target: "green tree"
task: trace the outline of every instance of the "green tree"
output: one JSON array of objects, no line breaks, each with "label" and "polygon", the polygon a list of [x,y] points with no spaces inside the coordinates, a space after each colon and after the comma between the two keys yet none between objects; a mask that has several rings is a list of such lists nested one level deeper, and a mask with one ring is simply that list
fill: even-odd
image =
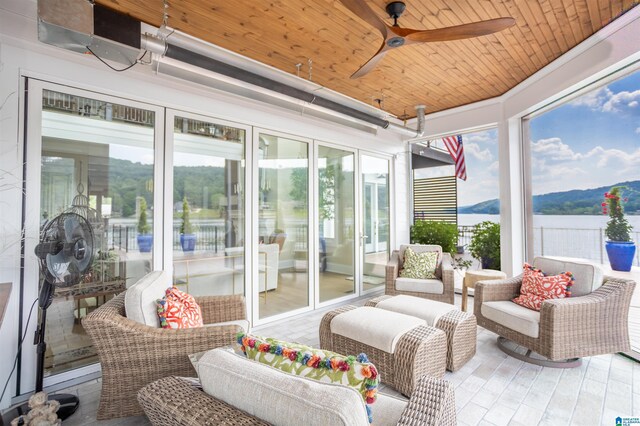
[{"label": "green tree", "polygon": [[193,228],[190,219],[190,207],[186,195],[183,199],[183,203],[182,222],[180,229],[180,234],[193,234]]},{"label": "green tree", "polygon": [[[632,227],[628,222],[624,214],[623,200],[622,195],[622,190],[627,188],[622,186],[614,186],[609,192],[605,193],[605,202],[602,203],[603,213],[608,213],[610,218],[605,229],[605,233],[609,241],[626,242],[632,241],[630,234]],[[629,201],[625,197],[624,201]]]},{"label": "green tree", "polygon": [[457,252],[458,230],[456,224],[443,221],[431,221],[421,220],[414,223],[410,230],[410,236],[412,244],[429,244],[440,245],[443,251],[453,255]]},{"label": "green tree", "polygon": [[500,270],[501,266],[500,257],[500,224],[489,221],[485,221],[474,226],[471,241],[468,248],[473,257],[481,261],[483,268]]},{"label": "green tree", "polygon": [[147,213],[147,203],[145,197],[140,197],[140,211],[138,223],[138,226],[137,226],[139,234],[144,235],[150,233],[150,225],[148,224]]}]

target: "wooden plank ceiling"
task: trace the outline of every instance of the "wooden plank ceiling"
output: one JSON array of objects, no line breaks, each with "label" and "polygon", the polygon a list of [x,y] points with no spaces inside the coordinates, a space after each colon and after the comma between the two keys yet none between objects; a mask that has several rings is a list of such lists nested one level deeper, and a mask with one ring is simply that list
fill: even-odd
[{"label": "wooden plank ceiling", "polygon": [[[638,2],[631,0],[405,0],[408,8],[399,21],[400,26],[418,29],[431,29],[494,18],[511,16],[516,19],[516,25],[502,32],[473,39],[406,46],[391,51],[373,72],[357,80],[348,77],[376,52],[383,39],[378,32],[349,11],[337,0],[167,0],[170,27],[293,74],[298,63],[303,63],[301,76],[307,77],[307,62],[309,58],[313,61],[312,81],[371,105],[377,97],[383,99],[382,107],[391,114],[415,116],[414,104],[427,104],[427,114],[501,95],[618,17]],[[127,14],[155,26],[161,26],[164,8],[162,0],[96,0],[100,4]],[[366,0],[373,10],[392,24],[385,11],[386,0]]]}]

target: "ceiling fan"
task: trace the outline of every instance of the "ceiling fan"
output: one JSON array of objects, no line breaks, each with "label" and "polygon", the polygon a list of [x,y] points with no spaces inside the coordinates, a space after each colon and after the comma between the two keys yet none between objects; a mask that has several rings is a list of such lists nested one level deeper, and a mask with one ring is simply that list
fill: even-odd
[{"label": "ceiling fan", "polygon": [[357,70],[350,78],[355,79],[361,77],[373,70],[386,54],[390,50],[406,45],[430,42],[449,41],[476,37],[490,34],[501,31],[514,25],[516,20],[511,17],[504,17],[465,24],[430,30],[419,30],[399,27],[398,20],[406,8],[405,2],[395,1],[387,4],[386,11],[394,21],[393,26],[389,26],[366,4],[365,0],[339,0],[345,7],[378,30],[385,39],[376,54]]}]

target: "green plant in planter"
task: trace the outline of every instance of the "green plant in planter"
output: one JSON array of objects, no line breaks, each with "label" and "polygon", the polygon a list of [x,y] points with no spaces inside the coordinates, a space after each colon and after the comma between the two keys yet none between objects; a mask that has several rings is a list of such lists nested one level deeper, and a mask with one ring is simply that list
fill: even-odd
[{"label": "green plant in planter", "polygon": [[428,244],[441,245],[443,252],[454,254],[457,252],[458,230],[456,224],[442,221],[416,221],[410,230],[410,239],[413,244]]},{"label": "green plant in planter", "polygon": [[182,223],[180,229],[180,234],[193,234],[193,227],[190,220],[190,208],[186,195],[183,199],[183,206]]},{"label": "green plant in planter", "polygon": [[137,227],[139,235],[145,235],[150,233],[150,225],[148,224],[147,213],[147,203],[145,198],[141,196],[140,203],[140,213]]},{"label": "green plant in planter", "polygon": [[500,224],[489,221],[485,221],[475,225],[473,229],[471,241],[468,248],[471,255],[482,262],[482,268],[499,270],[501,269],[500,254]]},{"label": "green plant in planter", "polygon": [[611,187],[609,192],[605,193],[605,200],[602,204],[603,210],[603,214],[608,214],[610,218],[605,229],[606,236],[609,241],[622,242],[628,242],[632,241],[630,233],[632,230],[632,226],[630,225],[625,217],[623,203],[624,202],[628,201],[628,198],[622,198],[622,190],[627,188],[621,186]]}]

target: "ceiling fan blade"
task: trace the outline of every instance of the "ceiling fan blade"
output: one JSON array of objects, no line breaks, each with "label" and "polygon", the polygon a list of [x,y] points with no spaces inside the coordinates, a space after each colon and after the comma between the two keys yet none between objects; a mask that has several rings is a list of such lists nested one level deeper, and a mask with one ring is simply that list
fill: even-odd
[{"label": "ceiling fan blade", "polygon": [[383,58],[385,56],[389,49],[386,43],[383,42],[382,46],[380,48],[372,58],[370,59],[355,72],[351,75],[350,79],[356,79],[361,77],[367,74],[374,69],[377,65]]},{"label": "ceiling fan blade", "polygon": [[386,37],[388,27],[384,21],[366,4],[365,0],[339,0],[344,6],[361,19],[368,23],[372,26],[379,30],[383,37]]},{"label": "ceiling fan blade", "polygon": [[515,19],[510,17],[505,17],[454,26],[431,30],[423,30],[401,29],[399,31],[409,42],[429,42],[450,41],[477,37],[498,32],[515,25]]}]

